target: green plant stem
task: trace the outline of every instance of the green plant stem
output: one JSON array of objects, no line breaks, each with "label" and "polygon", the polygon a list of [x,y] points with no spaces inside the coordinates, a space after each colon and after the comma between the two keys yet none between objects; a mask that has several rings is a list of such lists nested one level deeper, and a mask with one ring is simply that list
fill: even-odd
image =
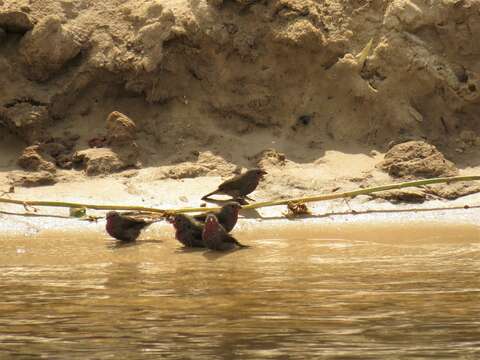
[{"label": "green plant stem", "polygon": [[87,204],[71,202],[44,201],[27,201],[17,200],[5,198],[0,198],[0,203],[7,203],[33,207],[37,206],[42,207],[53,207],[76,208],[84,208],[98,210],[130,210],[148,212],[156,212],[160,213],[165,212],[165,210],[159,209],[140,206],[124,205],[105,205]]},{"label": "green plant stem", "polygon": [[464,181],[471,181],[480,180],[480,175],[478,176],[462,176],[442,178],[436,178],[391,184],[368,188],[345,192],[320,195],[308,197],[297,198],[275,201],[260,202],[244,206],[243,209],[252,209],[282,205],[286,205],[289,203],[302,203],[323,201],[341,198],[352,198],[361,195],[366,195],[372,193],[396,189],[411,187],[416,187],[441,183],[450,183]]},{"label": "green plant stem", "polygon": [[[274,201],[260,202],[244,206],[243,209],[254,209],[282,205],[286,205],[290,203],[304,203],[331,200],[341,198],[352,198],[359,195],[364,195],[377,192],[410,187],[417,187],[427,185],[442,183],[448,183],[464,181],[473,181],[480,180],[480,175],[476,176],[463,176],[427,179],[386,185],[340,193],[336,193]],[[177,213],[204,212],[220,209],[218,207],[212,208],[196,207],[177,209],[163,209],[140,206],[124,205],[104,205],[88,204],[69,202],[45,201],[24,201],[0,197],[0,203],[5,203],[21,205],[25,207],[29,206],[50,207],[83,208],[98,210],[125,210],[154,213],[158,213],[161,216],[166,216]]]}]

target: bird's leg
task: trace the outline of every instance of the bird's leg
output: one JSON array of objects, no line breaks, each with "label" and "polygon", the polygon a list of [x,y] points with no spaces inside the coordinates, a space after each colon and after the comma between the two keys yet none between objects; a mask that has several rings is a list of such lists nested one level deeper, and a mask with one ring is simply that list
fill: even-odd
[{"label": "bird's leg", "polygon": [[250,201],[256,202],[255,201],[255,200],[247,196],[244,197],[244,198]]},{"label": "bird's leg", "polygon": [[348,207],[351,213],[356,214],[357,212],[356,210],[352,209],[347,198],[343,198],[343,199],[345,203]]},{"label": "bird's leg", "polygon": [[22,204],[25,210],[25,211],[30,212],[31,209],[34,212],[38,212],[38,209],[33,206],[29,205],[28,204],[24,202],[23,204]]},{"label": "bird's leg", "polygon": [[237,197],[239,198],[235,198],[233,199],[241,205],[248,205],[248,203],[245,199],[245,197]]}]

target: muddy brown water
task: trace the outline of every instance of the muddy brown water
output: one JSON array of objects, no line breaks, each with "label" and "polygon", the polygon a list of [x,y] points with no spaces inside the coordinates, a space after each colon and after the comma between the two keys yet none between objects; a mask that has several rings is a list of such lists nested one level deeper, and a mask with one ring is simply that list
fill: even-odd
[{"label": "muddy brown water", "polygon": [[201,251],[186,251],[173,241],[168,231],[149,232],[134,246],[118,246],[100,234],[46,234],[25,238],[4,238],[0,240],[0,358],[30,359],[105,359],[118,358],[139,359],[154,358],[177,359],[310,359],[314,358],[367,359],[480,358],[480,237],[478,227],[430,225],[358,227],[305,228],[287,231],[245,231],[238,237],[253,248],[224,254]]}]

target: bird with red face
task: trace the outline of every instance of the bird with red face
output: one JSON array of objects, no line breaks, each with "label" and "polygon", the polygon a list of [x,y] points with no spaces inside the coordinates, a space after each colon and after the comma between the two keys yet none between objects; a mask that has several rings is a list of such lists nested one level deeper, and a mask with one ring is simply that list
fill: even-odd
[{"label": "bird with red face", "polygon": [[226,231],[219,222],[216,216],[212,214],[208,214],[206,219],[202,234],[203,242],[208,249],[220,251],[224,251],[231,250],[237,248],[247,248],[248,246],[242,244]]},{"label": "bird with red face", "polygon": [[172,223],[176,231],[175,235],[176,239],[186,247],[205,247],[204,243],[202,239],[203,224],[198,222],[191,217],[187,215],[183,214],[176,214],[168,219],[169,222]]}]

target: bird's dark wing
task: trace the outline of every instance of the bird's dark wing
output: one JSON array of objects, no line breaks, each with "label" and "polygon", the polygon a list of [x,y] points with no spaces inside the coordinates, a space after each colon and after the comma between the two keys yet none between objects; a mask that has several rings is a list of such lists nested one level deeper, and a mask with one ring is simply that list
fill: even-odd
[{"label": "bird's dark wing", "polygon": [[123,219],[123,224],[126,230],[127,229],[137,229],[141,230],[142,229],[146,226],[150,224],[150,222],[145,221],[145,220],[128,217]]},{"label": "bird's dark wing", "polygon": [[244,174],[241,174],[234,177],[223,182],[223,183],[219,185],[218,190],[228,190],[237,189],[241,184],[243,177]]},{"label": "bird's dark wing", "polygon": [[183,229],[182,234],[183,241],[179,239],[185,246],[192,247],[205,247],[205,246],[202,239],[202,234],[203,228],[192,223],[188,225]]},{"label": "bird's dark wing", "polygon": [[191,232],[195,237],[202,238],[203,226],[195,225],[197,224],[192,224],[191,228]]},{"label": "bird's dark wing", "polygon": [[236,176],[227,180],[220,184],[216,190],[202,197],[203,201],[204,200],[210,197],[211,195],[223,193],[227,195],[229,195],[233,197],[236,197],[235,192],[238,192],[245,185],[243,185],[245,181],[245,174],[247,173],[244,173]]}]

